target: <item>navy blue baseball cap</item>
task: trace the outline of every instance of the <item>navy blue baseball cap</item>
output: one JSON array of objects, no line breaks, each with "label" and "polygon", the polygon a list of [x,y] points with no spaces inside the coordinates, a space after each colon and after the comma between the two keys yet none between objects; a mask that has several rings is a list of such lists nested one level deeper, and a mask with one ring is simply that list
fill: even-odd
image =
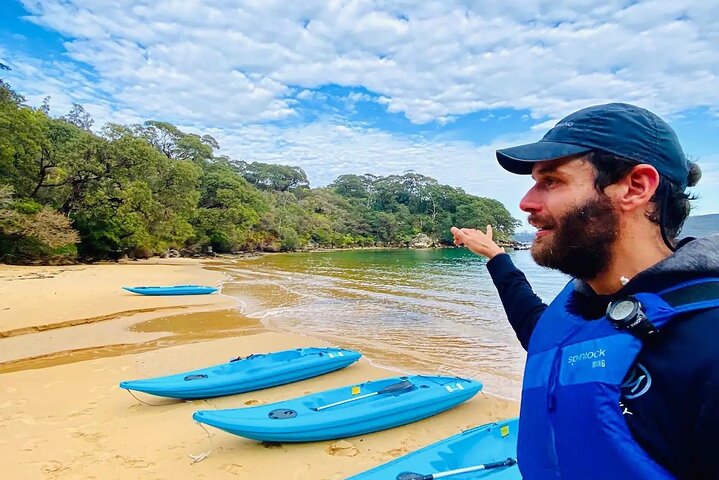
[{"label": "navy blue baseball cap", "polygon": [[611,103],[589,107],[571,114],[560,121],[538,142],[499,150],[495,153],[501,166],[512,173],[521,174],[531,174],[534,162],[553,160],[584,154],[594,151],[601,151],[641,163],[652,165],[660,174],[683,188],[687,187],[689,164],[674,130],[663,120],[648,110],[624,103]]}]

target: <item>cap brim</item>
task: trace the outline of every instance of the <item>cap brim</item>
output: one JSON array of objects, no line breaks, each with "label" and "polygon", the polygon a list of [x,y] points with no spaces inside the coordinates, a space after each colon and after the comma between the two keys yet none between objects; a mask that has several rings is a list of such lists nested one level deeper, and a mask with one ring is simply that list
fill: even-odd
[{"label": "cap brim", "polygon": [[583,146],[575,145],[571,144],[546,141],[541,141],[533,143],[499,150],[496,153],[497,160],[502,167],[512,173],[519,174],[531,174],[533,164],[537,162],[555,160],[582,154],[590,152],[593,149]]}]

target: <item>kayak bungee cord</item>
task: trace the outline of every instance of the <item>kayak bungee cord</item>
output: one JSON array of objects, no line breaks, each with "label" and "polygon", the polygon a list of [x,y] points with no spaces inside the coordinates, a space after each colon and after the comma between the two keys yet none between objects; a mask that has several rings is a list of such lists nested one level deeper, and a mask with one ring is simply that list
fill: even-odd
[{"label": "kayak bungee cord", "polygon": [[163,403],[150,403],[139,398],[129,389],[123,389],[125,390],[134,398],[141,403],[150,406],[159,406],[168,405],[177,402]]}]

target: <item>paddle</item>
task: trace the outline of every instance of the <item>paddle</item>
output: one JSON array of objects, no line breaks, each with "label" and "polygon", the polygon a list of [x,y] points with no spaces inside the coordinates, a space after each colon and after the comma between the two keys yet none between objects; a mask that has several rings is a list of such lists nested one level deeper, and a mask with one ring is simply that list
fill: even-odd
[{"label": "paddle", "polygon": [[413,388],[414,384],[410,380],[405,380],[400,382],[390,385],[378,391],[354,397],[314,408],[315,411],[320,411],[332,407],[348,403],[373,396],[383,394],[404,392]]},{"label": "paddle", "polygon": [[402,473],[397,476],[397,480],[435,480],[447,477],[483,470],[506,467],[515,465],[517,463],[516,459],[510,457],[503,461],[483,464],[448,471],[425,475],[411,472]]}]

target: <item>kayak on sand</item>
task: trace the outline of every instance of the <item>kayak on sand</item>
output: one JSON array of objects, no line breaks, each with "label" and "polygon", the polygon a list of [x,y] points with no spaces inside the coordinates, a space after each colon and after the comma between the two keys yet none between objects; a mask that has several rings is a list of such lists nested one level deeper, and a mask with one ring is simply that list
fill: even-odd
[{"label": "kayak on sand", "polygon": [[226,363],[172,375],[121,382],[119,386],[125,389],[138,391],[159,396],[184,399],[207,398],[242,393],[294,382],[320,375],[343,368],[357,361],[361,356],[359,352],[338,348],[325,348],[309,347],[262,354],[254,354],[244,358],[239,358]]},{"label": "kayak on sand", "polygon": [[521,480],[521,475],[516,464],[517,448],[518,418],[507,420],[475,427],[410,453],[384,464],[351,477],[346,480],[431,480],[445,478],[456,480],[464,480],[488,478],[495,480]]},{"label": "kayak on sand", "polygon": [[156,296],[179,295],[201,295],[210,294],[216,292],[218,288],[209,286],[193,285],[177,285],[175,286],[149,286],[121,287],[127,291],[143,295]]},{"label": "kayak on sand", "polygon": [[451,408],[471,398],[481,390],[482,384],[476,380],[444,376],[419,376],[393,377],[339,388],[266,405],[236,409],[214,410],[202,410],[194,413],[193,418],[198,422],[215,427],[233,434],[260,441],[281,442],[306,442],[349,437],[394,427],[426,418]]}]

